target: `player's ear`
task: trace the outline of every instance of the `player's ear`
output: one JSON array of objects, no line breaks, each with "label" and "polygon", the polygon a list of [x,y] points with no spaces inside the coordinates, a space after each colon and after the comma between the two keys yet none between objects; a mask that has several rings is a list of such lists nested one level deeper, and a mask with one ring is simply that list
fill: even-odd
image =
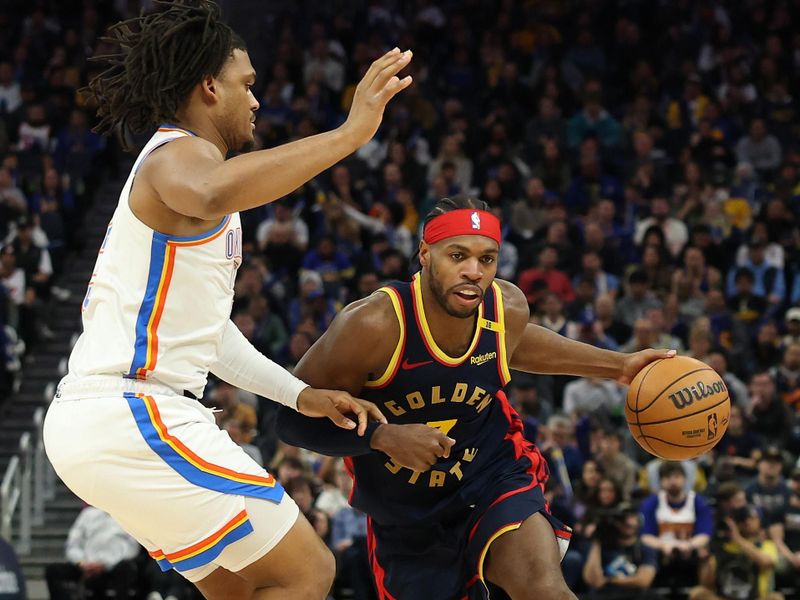
[{"label": "player's ear", "polygon": [[218,101],[218,81],[213,76],[207,75],[202,80],[199,85],[202,97],[207,102],[212,103]]},{"label": "player's ear", "polygon": [[430,254],[430,247],[428,244],[421,240],[419,244],[418,258],[421,266],[426,268],[429,264]]}]

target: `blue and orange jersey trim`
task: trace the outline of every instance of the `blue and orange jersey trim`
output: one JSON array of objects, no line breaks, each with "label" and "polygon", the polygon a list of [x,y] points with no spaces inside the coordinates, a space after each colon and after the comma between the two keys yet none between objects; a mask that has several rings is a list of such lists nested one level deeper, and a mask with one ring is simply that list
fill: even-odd
[{"label": "blue and orange jersey trim", "polygon": [[144,296],[137,317],[135,329],[134,354],[127,378],[146,379],[148,373],[155,369],[158,357],[158,328],[167,299],[173,274],[177,249],[181,247],[195,246],[207,243],[219,237],[224,231],[231,219],[231,215],[227,215],[220,223],[211,230],[195,236],[174,236],[154,231],[152,239],[149,270]]},{"label": "blue and orange jersey trim", "polygon": [[[479,343],[483,327],[477,326],[473,339],[466,352],[461,357],[452,357],[447,354],[438,346],[428,325],[425,313],[421,287],[421,278],[418,272],[411,281],[411,289],[412,305],[416,321],[424,344],[431,356],[443,365],[450,367],[456,367],[461,365],[473,354]],[[478,320],[479,326],[484,320],[484,305],[482,301],[478,309]]]},{"label": "blue and orange jersey trim", "polygon": [[168,123],[162,123],[158,128],[158,132],[179,132],[183,133],[188,136],[192,136],[197,137],[197,134],[191,130],[174,124]]},{"label": "blue and orange jersey trim", "polygon": [[266,473],[262,476],[239,472],[212,463],[203,459],[190,449],[169,431],[162,419],[156,402],[153,397],[129,392],[124,394],[135,419],[139,431],[150,448],[171,467],[185,479],[194,485],[222,493],[240,495],[264,499],[277,503],[283,498],[284,490],[271,474]]},{"label": "blue and orange jersey trim", "polygon": [[210,536],[184,549],[171,553],[166,553],[162,550],[149,551],[149,555],[157,562],[162,571],[173,569],[180,571],[184,571],[204,566],[216,558],[226,546],[244,537],[253,531],[253,527],[248,517],[247,512],[243,510]]},{"label": "blue and orange jersey trim", "polygon": [[372,389],[380,389],[386,387],[394,378],[400,366],[406,343],[406,321],[405,312],[402,299],[397,291],[394,288],[386,286],[377,290],[386,294],[391,300],[398,322],[400,329],[400,335],[396,346],[392,356],[386,368],[383,373],[379,378],[365,382],[364,387]]}]

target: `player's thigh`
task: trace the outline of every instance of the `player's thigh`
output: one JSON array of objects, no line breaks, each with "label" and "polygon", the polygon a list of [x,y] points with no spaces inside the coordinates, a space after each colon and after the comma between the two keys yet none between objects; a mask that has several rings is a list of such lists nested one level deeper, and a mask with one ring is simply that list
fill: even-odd
[{"label": "player's thigh", "polygon": [[239,576],[257,588],[268,587],[282,587],[291,588],[300,586],[327,588],[331,585],[335,574],[335,561],[333,555],[305,517],[301,513],[292,527],[276,546],[260,558],[237,572]]},{"label": "player's thigh", "polygon": [[508,593],[513,600],[522,600],[537,598],[547,598],[551,600],[574,600],[575,596],[569,590],[562,575],[560,563],[561,554],[552,525],[541,513],[535,513],[526,519],[519,528],[505,533],[494,540],[489,548],[485,570],[487,580],[500,587]]}]

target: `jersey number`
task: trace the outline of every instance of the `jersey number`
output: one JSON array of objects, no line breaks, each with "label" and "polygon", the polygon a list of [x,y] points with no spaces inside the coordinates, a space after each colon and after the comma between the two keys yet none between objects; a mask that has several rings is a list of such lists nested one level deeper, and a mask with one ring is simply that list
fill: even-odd
[{"label": "jersey number", "polygon": [[435,429],[439,429],[443,434],[447,435],[457,422],[457,419],[448,419],[450,420],[430,421],[425,424]]}]

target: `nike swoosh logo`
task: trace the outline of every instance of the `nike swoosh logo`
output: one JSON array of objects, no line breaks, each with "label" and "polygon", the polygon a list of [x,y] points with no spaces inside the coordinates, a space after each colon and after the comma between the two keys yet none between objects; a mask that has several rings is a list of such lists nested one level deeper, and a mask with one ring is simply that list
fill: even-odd
[{"label": "nike swoosh logo", "polygon": [[410,370],[435,362],[432,360],[425,361],[414,363],[409,363],[406,358],[401,365],[403,370]]}]

